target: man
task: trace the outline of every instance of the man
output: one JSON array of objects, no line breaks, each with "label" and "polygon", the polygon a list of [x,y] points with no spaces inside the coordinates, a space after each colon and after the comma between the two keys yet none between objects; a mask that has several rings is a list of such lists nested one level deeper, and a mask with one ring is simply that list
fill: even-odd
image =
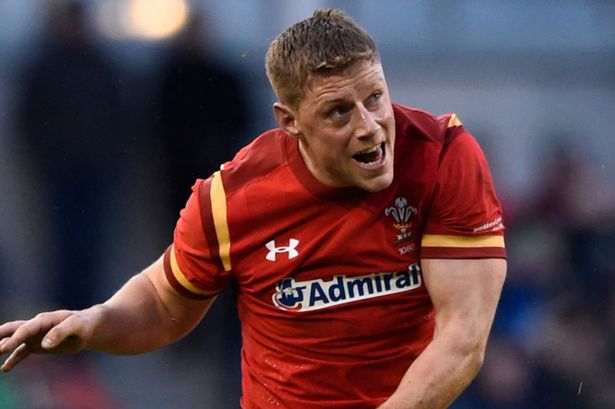
[{"label": "man", "polygon": [[482,151],[455,115],[436,116],[391,103],[378,53],[371,38],[351,20],[337,10],[317,10],[313,16],[288,28],[273,41],[266,56],[267,74],[280,100],[272,106],[280,128],[263,133],[208,179],[198,180],[177,225],[173,243],[159,260],[131,279],[109,301],[82,311],[56,311],[0,326],[0,353],[11,353],[2,369],[9,370],[31,353],[63,353],[89,349],[118,354],[135,354],[153,350],[180,339],[198,324],[221,289],[235,288],[243,336],[242,371],[242,408],[440,408],[448,406],[475,376],[481,365],[506,268],[501,212]]}]

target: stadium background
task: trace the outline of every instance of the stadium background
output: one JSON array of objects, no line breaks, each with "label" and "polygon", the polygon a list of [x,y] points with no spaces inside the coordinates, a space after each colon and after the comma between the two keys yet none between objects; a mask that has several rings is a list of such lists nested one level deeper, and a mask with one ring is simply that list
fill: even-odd
[{"label": "stadium background", "polygon": [[[393,100],[439,113],[454,111],[483,146],[491,165],[508,226],[509,273],[483,371],[453,409],[615,408],[615,203],[615,134],[615,2],[607,0],[541,0],[305,1],[263,0],[256,1],[94,0],[85,2],[88,31],[95,45],[116,69],[122,121],[111,164],[116,176],[101,211],[104,230],[95,240],[104,257],[97,259],[94,299],[102,300],[134,273],[155,259],[171,240],[167,208],[162,202],[160,156],[165,154],[158,136],[159,76],[188,12],[202,15],[207,29],[202,39],[211,56],[239,76],[247,109],[246,124],[234,142],[246,141],[273,124],[270,106],[274,99],[264,76],[263,56],[269,42],[283,27],[311,14],[316,7],[342,7],[371,33],[380,47]],[[195,333],[177,345],[139,357],[110,357],[86,352],[82,358],[35,358],[10,375],[0,375],[0,409],[162,408],[236,408],[239,391],[237,328],[227,294]],[[46,8],[53,1],[0,0],[0,321],[21,318],[55,306],[50,290],[55,279],[50,264],[55,243],[49,233],[49,208],[31,155],[23,149],[18,120],[24,87],[24,67],[42,51]],[[89,108],[100,109],[95,99]]]}]

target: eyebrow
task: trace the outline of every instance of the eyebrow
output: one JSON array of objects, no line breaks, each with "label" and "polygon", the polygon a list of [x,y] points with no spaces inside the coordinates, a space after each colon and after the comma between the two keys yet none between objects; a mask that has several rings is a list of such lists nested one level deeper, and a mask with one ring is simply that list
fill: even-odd
[{"label": "eyebrow", "polygon": [[[323,107],[327,107],[333,105],[347,103],[347,94],[341,95],[343,96],[334,95],[330,97],[321,97],[323,98],[316,97],[316,108],[320,110]],[[366,77],[372,77],[374,81],[370,86],[372,89],[372,93],[374,87],[377,88],[383,87],[386,82],[383,76],[378,73],[371,73]],[[332,93],[337,92],[334,90],[329,91]]]},{"label": "eyebrow", "polygon": [[[347,104],[349,100],[348,96],[346,95],[342,95],[344,96],[339,96],[325,97],[321,99],[317,98],[316,105],[317,109],[321,109],[323,107],[327,107],[340,104]],[[373,89],[371,92],[370,90],[370,96],[374,91]],[[380,88],[379,86],[375,88]]]},{"label": "eyebrow", "polygon": [[332,105],[343,104],[348,102],[348,99],[343,97],[336,97],[329,99],[325,99],[321,101],[317,102],[317,106],[327,106]]}]

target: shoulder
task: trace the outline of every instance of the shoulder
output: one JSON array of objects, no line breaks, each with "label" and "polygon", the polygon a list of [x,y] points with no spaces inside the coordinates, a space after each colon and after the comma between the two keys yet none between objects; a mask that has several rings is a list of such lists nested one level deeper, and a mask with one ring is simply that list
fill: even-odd
[{"label": "shoulder", "polygon": [[455,113],[448,113],[437,115],[421,109],[406,106],[399,104],[393,104],[396,123],[396,133],[399,139],[404,139],[412,137],[428,141],[434,142],[441,145],[446,145],[452,141],[461,131],[464,131],[462,123]]},{"label": "shoulder", "polygon": [[286,150],[286,140],[288,137],[281,129],[277,128],[266,131],[261,134],[250,143],[239,151],[232,160],[222,165],[221,172],[226,188],[234,190],[239,188],[252,181],[260,179],[273,172],[287,163]]},{"label": "shoulder", "polygon": [[427,178],[437,177],[443,171],[448,174],[446,169],[461,167],[469,169],[475,166],[486,167],[486,162],[481,148],[476,140],[464,127],[457,115],[453,113],[437,115],[418,109],[394,104],[394,108],[396,123],[396,135],[395,146],[396,164],[401,174],[407,175],[413,180],[421,179],[419,175],[423,175]]}]

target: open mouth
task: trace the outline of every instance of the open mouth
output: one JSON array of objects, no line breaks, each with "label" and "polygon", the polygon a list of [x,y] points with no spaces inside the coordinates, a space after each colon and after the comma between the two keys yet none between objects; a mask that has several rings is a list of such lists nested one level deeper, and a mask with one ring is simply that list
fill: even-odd
[{"label": "open mouth", "polygon": [[353,155],[353,159],[365,166],[372,166],[377,165],[383,162],[385,158],[385,154],[384,143],[380,143],[382,144],[375,145],[369,148],[359,152],[357,154]]}]

